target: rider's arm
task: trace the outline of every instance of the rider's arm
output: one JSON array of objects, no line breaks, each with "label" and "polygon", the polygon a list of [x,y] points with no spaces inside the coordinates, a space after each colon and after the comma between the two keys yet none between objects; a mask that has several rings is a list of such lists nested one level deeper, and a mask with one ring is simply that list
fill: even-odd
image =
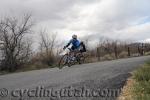
[{"label": "rider's arm", "polygon": [[65,45],[63,49],[66,49],[72,42],[72,40],[70,40],[66,46]]},{"label": "rider's arm", "polygon": [[65,47],[68,47],[72,42],[72,41],[71,39]]}]

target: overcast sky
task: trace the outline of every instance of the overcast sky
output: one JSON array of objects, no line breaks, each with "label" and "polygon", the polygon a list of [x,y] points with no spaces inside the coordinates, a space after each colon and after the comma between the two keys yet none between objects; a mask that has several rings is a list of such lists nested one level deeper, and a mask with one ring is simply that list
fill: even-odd
[{"label": "overcast sky", "polygon": [[53,32],[57,32],[59,36],[59,38],[68,40],[71,35],[76,34],[80,36],[78,37],[83,37],[89,35],[91,39],[95,39],[93,40],[99,39],[99,37],[104,36],[116,39],[131,39],[139,41],[142,40],[150,40],[150,0],[0,0],[0,14],[1,16],[12,15],[20,15],[24,13],[32,13],[32,14],[36,21],[37,25],[37,29],[44,28],[46,28],[49,33]]}]

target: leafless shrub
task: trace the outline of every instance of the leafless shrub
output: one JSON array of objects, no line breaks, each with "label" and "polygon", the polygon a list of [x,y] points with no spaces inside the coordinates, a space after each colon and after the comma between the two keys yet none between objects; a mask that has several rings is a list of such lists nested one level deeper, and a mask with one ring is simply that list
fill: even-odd
[{"label": "leafless shrub", "polygon": [[27,34],[32,33],[31,27],[32,29],[33,24],[31,20],[31,15],[26,14],[26,15],[23,16],[22,20],[18,19],[20,18],[12,17],[8,17],[2,20],[1,19],[0,26],[0,41],[4,42],[3,43],[1,49],[1,53],[2,53],[1,57],[2,59],[1,64],[1,68],[7,70],[12,71],[16,70],[18,66],[28,61],[29,57],[31,53],[31,46],[32,42],[26,41],[26,38]]},{"label": "leafless shrub", "polygon": [[39,41],[40,47],[39,45],[40,50],[41,54],[40,52],[41,56],[41,61],[46,64],[51,65],[55,62],[55,52],[53,52],[57,49],[55,48],[57,35],[56,33],[50,34],[49,34],[45,31],[41,31],[40,34],[40,43]]}]

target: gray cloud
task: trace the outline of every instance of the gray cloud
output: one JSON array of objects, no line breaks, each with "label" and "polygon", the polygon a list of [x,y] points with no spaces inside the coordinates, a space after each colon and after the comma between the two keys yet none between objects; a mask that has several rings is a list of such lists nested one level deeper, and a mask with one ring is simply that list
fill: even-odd
[{"label": "gray cloud", "polygon": [[1,16],[10,15],[20,15],[27,12],[32,13],[37,22],[37,28],[45,27],[47,28],[49,32],[58,32],[60,38],[63,39],[69,39],[70,36],[75,33],[82,37],[86,36],[88,34],[92,36],[92,39],[97,39],[102,36],[104,36],[117,39],[117,38],[122,39],[127,39],[129,38],[135,40],[143,40],[149,38],[150,38],[149,30],[150,26],[150,19],[149,21],[150,15],[149,11],[150,9],[150,1],[148,0],[129,0],[131,1],[123,0],[1,0],[0,7],[0,12]]}]

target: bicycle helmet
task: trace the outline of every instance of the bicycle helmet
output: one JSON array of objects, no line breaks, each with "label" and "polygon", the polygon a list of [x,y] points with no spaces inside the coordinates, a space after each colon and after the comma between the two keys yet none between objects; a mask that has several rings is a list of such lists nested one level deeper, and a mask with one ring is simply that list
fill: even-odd
[{"label": "bicycle helmet", "polygon": [[73,39],[77,39],[77,35],[73,35],[72,37]]}]

